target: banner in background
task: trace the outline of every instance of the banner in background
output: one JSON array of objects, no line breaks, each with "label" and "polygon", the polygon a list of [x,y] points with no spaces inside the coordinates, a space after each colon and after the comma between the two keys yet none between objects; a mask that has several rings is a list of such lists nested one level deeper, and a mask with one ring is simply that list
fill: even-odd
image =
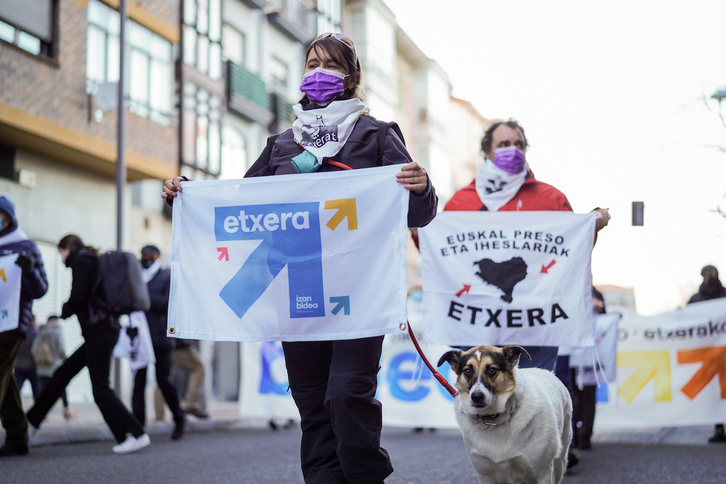
[{"label": "banner in background", "polygon": [[617,383],[609,385],[609,401],[597,404],[595,429],[624,428],[649,428],[713,424],[722,422],[726,416],[726,297],[688,305],[681,309],[655,316],[645,317],[623,310],[618,332]]},{"label": "banner in background", "polygon": [[[618,313],[595,314],[595,346],[572,348],[570,359],[570,367],[577,369],[575,384],[581,387],[585,385],[596,385],[600,383],[616,381],[616,370],[618,323],[622,315]],[[596,375],[595,368],[600,369]]]},{"label": "banner in background", "polygon": [[19,254],[10,254],[0,258],[0,333],[18,328],[19,322],[19,306],[22,270],[15,262]]},{"label": "banner in background", "polygon": [[591,256],[596,215],[538,211],[534,212],[442,212],[430,224],[419,230],[422,283],[424,294],[424,330],[426,342],[451,345],[505,344],[566,346],[592,346],[594,326],[591,290]]},{"label": "banner in background", "polygon": [[240,180],[184,182],[182,194],[175,200],[172,225],[172,275],[168,330],[170,337],[238,341],[305,341],[367,337],[395,332],[406,319],[406,267],[405,263],[408,193],[395,179],[399,165],[362,170],[252,178]]}]

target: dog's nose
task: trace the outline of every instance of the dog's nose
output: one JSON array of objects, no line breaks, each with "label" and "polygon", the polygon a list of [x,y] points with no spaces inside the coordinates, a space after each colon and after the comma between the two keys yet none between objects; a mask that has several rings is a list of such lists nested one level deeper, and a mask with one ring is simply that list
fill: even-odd
[{"label": "dog's nose", "polygon": [[475,391],[470,394],[470,398],[473,404],[478,405],[480,405],[484,404],[485,400],[485,396],[483,392],[479,391]]}]

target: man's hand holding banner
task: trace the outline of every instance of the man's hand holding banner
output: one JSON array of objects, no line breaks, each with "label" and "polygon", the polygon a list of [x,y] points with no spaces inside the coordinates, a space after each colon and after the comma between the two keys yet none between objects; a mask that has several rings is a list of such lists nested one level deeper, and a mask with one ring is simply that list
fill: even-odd
[{"label": "man's hand holding banner", "polygon": [[172,223],[172,274],[168,335],[182,338],[239,341],[300,341],[359,338],[395,332],[406,319],[406,268],[405,263],[407,214],[409,193],[395,182],[400,165],[363,170],[253,178],[241,180],[184,182],[182,192],[175,202]]},{"label": "man's hand holding banner", "polygon": [[593,323],[591,294],[591,255],[596,215],[538,211],[534,212],[446,212],[439,214],[431,224],[419,230],[422,259],[422,284],[424,292],[424,333],[426,342],[451,345],[508,344],[558,346],[593,346]]}]

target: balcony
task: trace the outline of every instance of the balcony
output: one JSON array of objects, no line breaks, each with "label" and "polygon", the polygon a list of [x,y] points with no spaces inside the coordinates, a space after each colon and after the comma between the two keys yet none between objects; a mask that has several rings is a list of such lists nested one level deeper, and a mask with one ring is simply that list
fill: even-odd
[{"label": "balcony", "polygon": [[292,107],[294,103],[292,103],[282,94],[275,92],[271,93],[271,107],[273,114],[273,120],[270,125],[270,132],[277,133],[284,131],[292,126],[293,116],[293,111]]},{"label": "balcony", "polygon": [[266,10],[268,16],[268,20],[284,34],[292,40],[305,44],[309,43],[315,36],[317,31],[316,18],[316,12],[314,3],[303,0],[278,0],[270,2]]},{"label": "balcony", "polygon": [[273,121],[274,115],[271,109],[270,96],[267,92],[265,83],[257,76],[242,66],[228,60],[227,65],[227,105],[230,110],[250,121],[267,126]]},{"label": "balcony", "polygon": [[268,0],[242,0],[242,3],[252,8],[262,9],[263,8],[268,4]]}]

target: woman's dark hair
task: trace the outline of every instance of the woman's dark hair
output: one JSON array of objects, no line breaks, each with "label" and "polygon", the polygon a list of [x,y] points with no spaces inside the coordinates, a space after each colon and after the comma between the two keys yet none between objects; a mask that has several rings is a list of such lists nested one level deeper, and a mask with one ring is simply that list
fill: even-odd
[{"label": "woman's dark hair", "polygon": [[348,99],[357,97],[362,99],[364,95],[361,88],[361,67],[360,62],[355,53],[352,49],[333,36],[329,36],[313,40],[307,47],[305,53],[305,62],[306,62],[313,48],[318,55],[323,51],[339,64],[345,67],[349,74],[349,78],[354,82],[354,89],[347,89],[338,97],[344,99]]},{"label": "woman's dark hair", "polygon": [[515,119],[510,118],[508,121],[502,121],[496,122],[489,127],[485,133],[481,141],[481,148],[484,153],[490,152],[492,148],[493,134],[496,129],[501,125],[505,125],[513,129],[516,129],[520,131],[524,140],[525,151],[529,146],[529,144],[524,130]]},{"label": "woman's dark hair", "polygon": [[85,248],[94,252],[98,252],[94,248],[85,246],[85,245],[80,237],[74,234],[68,234],[61,239],[58,243],[58,249],[67,249],[71,252],[75,252],[83,248]]}]

